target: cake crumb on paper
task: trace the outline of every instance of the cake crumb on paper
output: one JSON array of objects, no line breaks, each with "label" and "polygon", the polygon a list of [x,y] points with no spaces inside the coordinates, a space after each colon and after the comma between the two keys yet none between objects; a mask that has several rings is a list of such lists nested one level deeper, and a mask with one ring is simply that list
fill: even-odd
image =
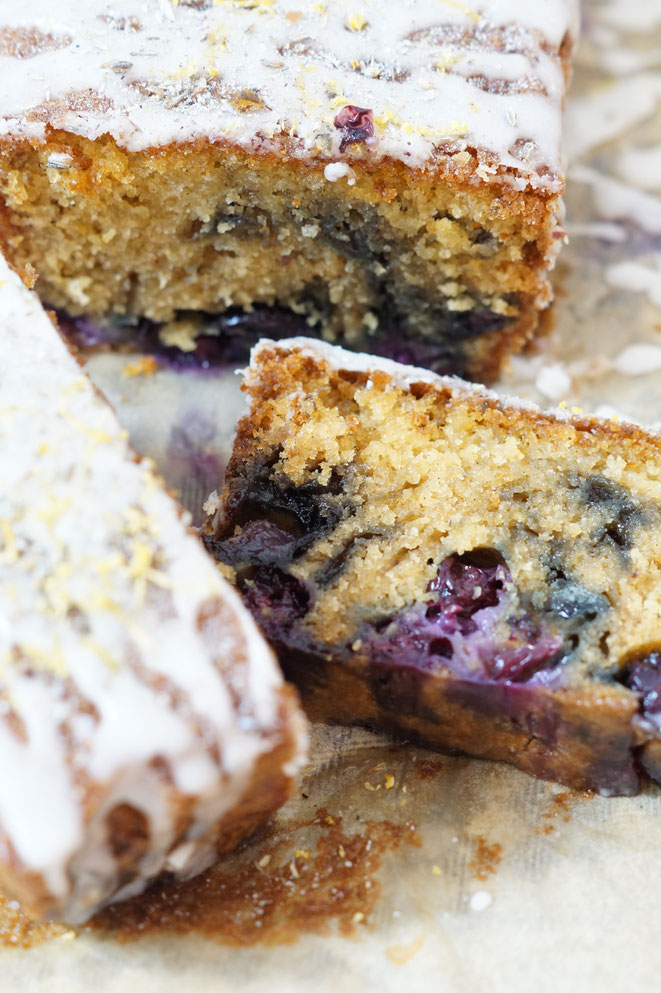
[{"label": "cake crumb on paper", "polygon": [[392,963],[398,965],[405,965],[420,951],[423,946],[426,939],[426,934],[422,933],[416,940],[404,945],[394,945],[386,949],[386,954]]},{"label": "cake crumb on paper", "polygon": [[134,378],[140,376],[150,376],[154,374],[159,367],[157,360],[152,355],[147,355],[126,364],[122,371],[122,376],[126,378]]}]

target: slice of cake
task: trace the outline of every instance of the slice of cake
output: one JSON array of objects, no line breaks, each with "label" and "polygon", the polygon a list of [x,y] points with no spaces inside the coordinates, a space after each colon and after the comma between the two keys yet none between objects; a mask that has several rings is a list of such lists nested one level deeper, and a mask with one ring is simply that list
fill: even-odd
[{"label": "slice of cake", "polygon": [[300,338],[278,343],[264,341],[255,349],[246,382],[251,412],[241,421],[222,499],[210,499],[206,529],[208,548],[231,570],[247,604],[278,653],[287,675],[299,686],[311,718],[388,730],[431,747],[507,761],[535,775],[607,794],[634,794],[640,765],[661,782],[661,439],[636,427],[582,416],[553,416],[452,379]]},{"label": "slice of cake", "polygon": [[105,320],[165,322],[168,341],[200,312],[240,318],[245,307],[280,305],[306,317],[317,335],[440,370],[490,377],[504,354],[527,341],[551,295],[547,275],[563,237],[558,215],[563,184],[560,138],[561,110],[576,27],[578,0],[532,0],[528,2],[424,0],[298,3],[293,0],[141,0],[65,2],[55,8],[30,0],[22,5],[5,4],[0,17],[0,241],[16,267],[36,266],[40,296],[52,307]]},{"label": "slice of cake", "polygon": [[79,923],[105,903],[135,894],[162,872],[185,878],[198,872],[259,827],[288,796],[305,747],[302,721],[292,692],[283,685],[275,660],[235,592],[226,584],[147,461],[137,460],[112,412],[81,371],[37,301],[0,260],[0,461],[3,479],[0,516],[0,885],[37,915]]}]

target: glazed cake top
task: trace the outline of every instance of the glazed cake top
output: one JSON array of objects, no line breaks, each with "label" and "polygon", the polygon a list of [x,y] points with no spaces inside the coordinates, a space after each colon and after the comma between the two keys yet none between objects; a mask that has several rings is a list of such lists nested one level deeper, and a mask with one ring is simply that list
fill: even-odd
[{"label": "glazed cake top", "polygon": [[[207,820],[211,807],[219,817],[242,798],[260,755],[269,750],[278,724],[280,674],[272,655],[234,591],[224,581],[146,460],[137,461],[114,415],[81,371],[38,302],[0,257],[0,462],[3,478],[0,523],[0,860],[40,874],[51,893],[66,900],[68,859],[85,843],[85,825],[96,786],[103,783],[108,811],[119,802],[132,803],[148,817],[152,841],[162,843],[173,831],[172,817],[156,775],[156,761],[168,772],[164,779],[181,792],[199,798],[196,814]],[[68,909],[74,921],[95,898],[94,887]],[[100,839],[102,864],[112,858],[105,825]],[[90,866],[90,882],[101,868],[98,862]]]},{"label": "glazed cake top", "polygon": [[[575,36],[578,0],[345,0],[90,0],[32,0],[19,4],[0,2],[0,135],[43,138],[46,124],[94,139],[107,132],[129,151],[203,138],[232,142],[256,151],[285,146],[290,154],[329,162],[388,156],[419,168],[428,167],[440,153],[479,150],[481,179],[488,181],[500,168],[515,185],[559,189],[561,185],[560,120],[565,81],[559,49],[565,38]],[[347,106],[372,111],[367,134],[350,142],[336,116]]]}]

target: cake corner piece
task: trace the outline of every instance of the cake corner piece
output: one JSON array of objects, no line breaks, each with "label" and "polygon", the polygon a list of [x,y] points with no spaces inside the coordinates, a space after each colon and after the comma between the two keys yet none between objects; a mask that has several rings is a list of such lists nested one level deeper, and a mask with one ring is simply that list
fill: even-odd
[{"label": "cake corner piece", "polygon": [[113,413],[81,370],[37,300],[0,257],[0,338],[2,394],[0,401],[0,459],[3,469],[3,504],[0,519],[0,594],[4,608],[0,633],[0,757],[0,880],[5,891],[38,917],[81,923],[107,902],[135,895],[161,874],[187,879],[263,826],[293,790],[305,753],[306,728],[293,691],[284,684],[274,656],[234,590],[224,581],[147,460],[138,460]]},{"label": "cake corner piece", "polygon": [[381,729],[440,750],[503,760],[538,776],[607,795],[635,794],[642,768],[659,779],[661,660],[658,618],[661,614],[661,438],[638,427],[589,417],[549,413],[469,384],[303,339],[259,343],[245,381],[251,408],[240,424],[221,499],[204,527],[208,549],[233,572],[238,589],[280,658],[286,675],[298,686],[311,718]]}]

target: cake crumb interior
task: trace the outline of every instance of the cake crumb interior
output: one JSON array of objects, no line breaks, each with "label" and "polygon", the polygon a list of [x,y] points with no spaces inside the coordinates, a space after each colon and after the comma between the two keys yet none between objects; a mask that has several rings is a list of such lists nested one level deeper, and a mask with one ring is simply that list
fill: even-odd
[{"label": "cake crumb interior", "polygon": [[[472,393],[458,399],[447,389],[427,382],[398,387],[385,372],[363,373],[332,368],[297,352],[277,354],[277,375],[268,373],[275,356],[262,348],[258,355],[262,373],[249,378],[253,405],[248,438],[239,432],[238,453],[255,444],[267,474],[279,490],[327,492],[327,503],[340,509],[287,570],[315,590],[309,612],[298,622],[320,643],[350,643],[365,622],[396,615],[415,603],[430,599],[428,588],[444,558],[477,550],[492,549],[506,563],[520,605],[563,623],[579,598],[600,604],[575,631],[572,652],[583,673],[612,674],[628,660],[657,648],[661,598],[661,441],[631,427],[554,419]],[[327,563],[339,563],[334,575]]]}]

